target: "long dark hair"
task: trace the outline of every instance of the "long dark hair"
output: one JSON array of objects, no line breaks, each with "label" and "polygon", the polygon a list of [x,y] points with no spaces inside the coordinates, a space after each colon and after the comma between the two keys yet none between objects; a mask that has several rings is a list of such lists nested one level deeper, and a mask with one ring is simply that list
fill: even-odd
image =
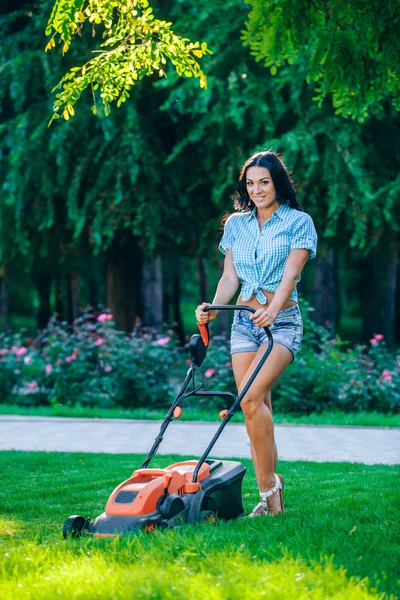
[{"label": "long dark hair", "polygon": [[246,185],[246,175],[248,167],[257,166],[264,167],[268,169],[271,175],[274,185],[276,193],[276,199],[279,204],[283,204],[300,211],[304,210],[297,200],[294,184],[291,178],[290,174],[281,157],[277,154],[271,151],[266,151],[256,153],[246,160],[240,173],[237,188],[237,195],[234,202],[234,208],[239,211],[252,210],[255,206],[248,195]]}]

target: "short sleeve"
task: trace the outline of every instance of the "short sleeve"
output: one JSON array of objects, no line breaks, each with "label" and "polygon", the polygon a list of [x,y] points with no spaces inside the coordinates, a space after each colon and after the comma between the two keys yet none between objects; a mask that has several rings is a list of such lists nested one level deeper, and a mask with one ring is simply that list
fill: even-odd
[{"label": "short sleeve", "polygon": [[227,250],[232,248],[234,240],[233,226],[232,217],[229,217],[225,223],[223,236],[220,242],[219,246],[219,250],[225,255]]},{"label": "short sleeve", "polygon": [[312,219],[307,213],[302,213],[300,218],[294,225],[291,236],[291,249],[308,249],[310,253],[309,259],[315,258],[316,254],[318,236]]}]

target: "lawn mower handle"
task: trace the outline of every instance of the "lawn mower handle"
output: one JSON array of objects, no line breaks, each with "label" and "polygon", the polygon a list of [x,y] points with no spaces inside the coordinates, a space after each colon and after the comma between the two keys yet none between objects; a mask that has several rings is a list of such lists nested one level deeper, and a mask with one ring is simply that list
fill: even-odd
[{"label": "lawn mower handle", "polygon": [[[146,469],[150,461],[157,452],[159,446],[163,439],[164,434],[170,422],[172,422],[174,410],[184,398],[190,395],[217,395],[221,397],[228,396],[232,397],[234,401],[231,407],[228,411],[212,440],[200,459],[193,473],[193,483],[197,482],[198,473],[225,426],[239,407],[242,400],[267,359],[272,349],[273,342],[272,335],[268,327],[264,328],[268,338],[268,347],[239,396],[229,392],[220,392],[219,394],[214,392],[204,392],[202,393],[198,391],[185,394],[185,390],[193,379],[194,374],[193,365],[189,368],[185,379],[177,396],[161,426],[160,431],[147,457],[140,468]],[[205,307],[204,311],[213,310],[246,310],[252,313],[256,312],[255,308],[245,305],[212,305]],[[205,340],[201,329],[203,341],[206,347],[208,346],[208,330],[207,323],[198,325],[204,327],[206,340]]]},{"label": "lawn mower handle", "polygon": [[[211,310],[246,310],[254,314],[257,310],[247,305],[210,305],[203,308],[204,312],[207,312]],[[263,327],[263,328],[266,333],[268,337],[269,341],[271,341],[272,337],[272,336],[268,327]]]}]

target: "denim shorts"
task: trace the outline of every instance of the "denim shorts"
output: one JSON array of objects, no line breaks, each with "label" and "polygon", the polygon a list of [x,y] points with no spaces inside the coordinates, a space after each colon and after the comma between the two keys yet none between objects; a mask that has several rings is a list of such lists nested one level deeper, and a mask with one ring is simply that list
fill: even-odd
[{"label": "denim shorts", "polygon": [[[246,310],[235,311],[232,327],[231,338],[231,354],[246,352],[257,352],[258,348],[263,344],[268,343],[267,335],[262,327],[258,327],[251,319],[252,313]],[[273,338],[273,342],[281,344],[288,348],[293,353],[293,360],[301,345],[303,334],[303,324],[301,314],[298,305],[282,309],[270,329]]]}]

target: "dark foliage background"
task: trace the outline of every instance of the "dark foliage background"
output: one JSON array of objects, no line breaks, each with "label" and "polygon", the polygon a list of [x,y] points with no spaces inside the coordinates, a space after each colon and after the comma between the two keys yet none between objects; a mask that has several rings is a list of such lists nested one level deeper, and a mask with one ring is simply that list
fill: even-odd
[{"label": "dark foliage background", "polygon": [[[199,301],[211,299],[223,263],[216,250],[222,216],[233,209],[231,199],[242,162],[252,151],[269,147],[282,153],[296,180],[300,199],[316,223],[319,234],[318,258],[307,265],[299,292],[314,307],[314,322],[350,341],[367,343],[375,333],[382,333],[389,348],[394,349],[400,340],[398,235],[400,216],[399,205],[400,119],[389,94],[381,95],[361,121],[336,115],[329,88],[319,105],[313,100],[318,84],[309,79],[310,53],[293,51],[290,60],[281,60],[277,69],[265,68],[264,60],[257,63],[241,38],[244,29],[250,31],[264,15],[256,1],[247,7],[239,0],[197,2],[193,0],[160,1],[152,3],[157,17],[173,21],[176,32],[191,39],[206,41],[213,52],[200,61],[208,79],[208,89],[200,89],[195,78],[181,78],[167,65],[167,78],[145,77],[131,92],[131,98],[106,118],[99,107],[96,117],[89,111],[94,101],[89,89],[75,107],[75,117],[47,126],[54,105],[50,90],[71,66],[81,65],[97,42],[89,35],[83,35],[63,58],[58,52],[44,53],[46,24],[53,4],[51,0],[4,2],[1,9],[0,160],[0,260],[2,325],[5,330],[27,327],[30,334],[45,326],[54,313],[71,324],[87,305],[110,308],[118,328],[128,331],[138,322],[160,329],[163,323],[172,323],[180,340],[195,330],[193,310]],[[219,332],[228,331],[227,320],[219,319]]]}]

